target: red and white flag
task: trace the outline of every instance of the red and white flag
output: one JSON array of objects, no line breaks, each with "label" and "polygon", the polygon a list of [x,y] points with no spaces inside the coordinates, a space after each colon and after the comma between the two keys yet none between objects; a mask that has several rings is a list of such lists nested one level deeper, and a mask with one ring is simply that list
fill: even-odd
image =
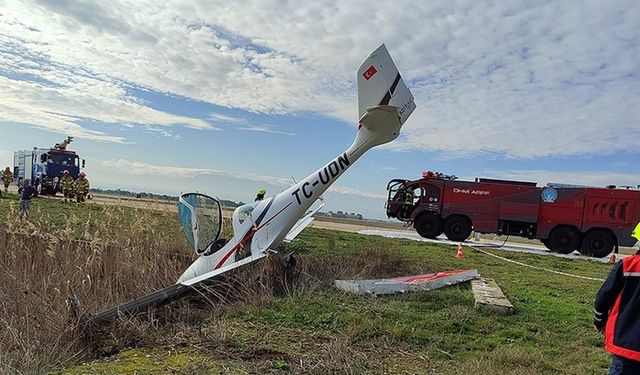
[{"label": "red and white flag", "polygon": [[365,80],[368,80],[374,76],[377,72],[376,68],[372,65],[363,73],[363,78],[364,76]]}]

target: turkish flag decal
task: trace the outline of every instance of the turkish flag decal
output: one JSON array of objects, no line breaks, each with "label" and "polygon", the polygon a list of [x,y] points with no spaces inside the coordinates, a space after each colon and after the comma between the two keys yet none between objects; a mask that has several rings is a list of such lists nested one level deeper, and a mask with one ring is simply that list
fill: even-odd
[{"label": "turkish flag decal", "polygon": [[374,76],[377,72],[376,68],[373,66],[371,66],[363,73],[363,78],[364,76],[365,80],[368,80]]}]

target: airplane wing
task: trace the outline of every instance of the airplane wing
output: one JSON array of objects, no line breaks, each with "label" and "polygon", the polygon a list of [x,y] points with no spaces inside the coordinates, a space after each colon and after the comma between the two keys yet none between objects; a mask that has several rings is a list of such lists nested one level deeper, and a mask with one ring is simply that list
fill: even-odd
[{"label": "airplane wing", "polygon": [[290,242],[294,239],[314,220],[313,215],[319,211],[325,205],[323,200],[322,203],[315,209],[311,210],[302,218],[295,224],[285,237],[284,242]]},{"label": "airplane wing", "polygon": [[226,266],[221,267],[196,277],[180,282],[177,284],[188,286],[192,286],[204,281],[208,280],[234,269],[247,264],[252,263],[265,257],[269,254],[265,252],[250,256]]},{"label": "airplane wing", "polygon": [[255,256],[251,256],[230,265],[214,270],[199,277],[188,280],[184,282],[180,282],[156,291],[139,298],[103,311],[95,315],[92,319],[92,323],[99,325],[110,321],[120,316],[130,316],[154,306],[158,306],[189,294],[193,294],[195,290],[193,287],[202,282],[207,281],[211,281],[223,274],[227,272],[266,257],[268,253],[263,253]]}]

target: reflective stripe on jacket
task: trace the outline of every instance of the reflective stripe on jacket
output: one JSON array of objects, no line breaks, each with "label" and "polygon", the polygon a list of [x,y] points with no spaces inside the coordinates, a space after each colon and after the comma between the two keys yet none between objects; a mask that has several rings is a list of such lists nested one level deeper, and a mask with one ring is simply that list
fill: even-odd
[{"label": "reflective stripe on jacket", "polygon": [[614,266],[606,280],[596,296],[594,314],[594,324],[600,329],[605,328],[605,349],[615,355],[640,362],[640,251],[633,255],[625,258]]},{"label": "reflective stripe on jacket", "polygon": [[68,191],[73,190],[74,182],[73,178],[70,176],[63,176],[60,181],[60,183],[62,187],[63,190]]},{"label": "reflective stripe on jacket", "polygon": [[89,183],[87,179],[80,179],[76,180],[76,192],[80,194],[88,194],[89,190]]}]

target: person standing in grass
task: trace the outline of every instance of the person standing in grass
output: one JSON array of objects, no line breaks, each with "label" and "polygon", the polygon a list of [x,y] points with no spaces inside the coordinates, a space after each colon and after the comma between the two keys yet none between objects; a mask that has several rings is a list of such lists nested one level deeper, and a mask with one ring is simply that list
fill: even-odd
[{"label": "person standing in grass", "polygon": [[31,204],[31,199],[37,196],[38,194],[37,190],[32,186],[30,186],[30,179],[24,179],[22,183],[22,187],[19,188],[18,193],[20,198],[19,203],[19,212],[21,217],[28,218],[28,215]]},{"label": "person standing in grass", "polygon": [[13,179],[13,175],[10,169],[10,167],[6,167],[2,174],[2,178],[4,186],[4,189],[5,193],[8,192],[8,188],[10,184]]},{"label": "person standing in grass", "polygon": [[[625,375],[640,374],[640,250],[634,254],[616,263],[596,296],[594,312],[594,324],[597,330],[605,335],[605,349],[613,355],[609,375]],[[640,222],[632,233],[632,236],[640,241]]]},{"label": "person standing in grass", "polygon": [[83,172],[81,172],[76,182],[75,190],[76,194],[76,199],[77,203],[83,202],[85,201],[90,188],[88,179],[86,179],[86,174]]},{"label": "person standing in grass", "polygon": [[73,200],[74,190],[74,179],[69,174],[68,170],[64,170],[62,178],[60,180],[60,184],[64,198],[65,203]]}]

